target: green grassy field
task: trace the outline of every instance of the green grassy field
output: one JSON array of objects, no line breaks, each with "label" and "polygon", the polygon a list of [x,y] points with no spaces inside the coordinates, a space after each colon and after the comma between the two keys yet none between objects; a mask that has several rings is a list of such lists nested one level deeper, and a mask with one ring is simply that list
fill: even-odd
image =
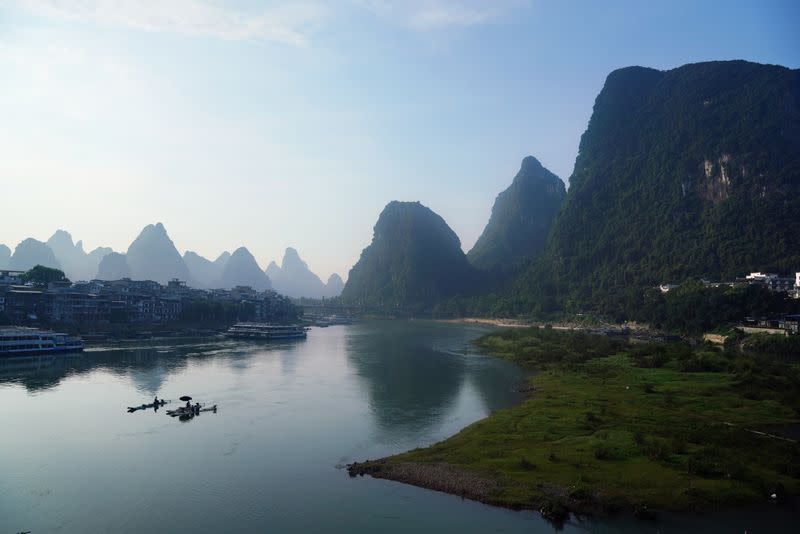
[{"label": "green grassy field", "polygon": [[[770,500],[774,492],[779,499],[800,492],[800,447],[793,442],[751,432],[772,425],[797,425],[798,367],[794,354],[764,363],[768,355],[675,344],[632,345],[605,337],[535,328],[502,332],[481,338],[476,344],[489,352],[540,371],[530,380],[536,391],[519,406],[498,411],[439,444],[384,459],[384,465],[445,466],[493,482],[480,500],[506,506],[540,509],[544,505],[580,510],[628,508],[703,509],[715,504],[730,504]],[[461,494],[474,493],[463,487]]]}]

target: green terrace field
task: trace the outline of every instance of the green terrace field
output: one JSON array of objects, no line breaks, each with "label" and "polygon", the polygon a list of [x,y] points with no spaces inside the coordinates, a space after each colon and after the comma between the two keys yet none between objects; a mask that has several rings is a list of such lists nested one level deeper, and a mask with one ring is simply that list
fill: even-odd
[{"label": "green terrace field", "polygon": [[702,510],[712,505],[744,503],[785,499],[800,492],[800,446],[773,428],[799,424],[800,376],[797,341],[791,338],[738,340],[724,349],[678,343],[629,345],[626,341],[588,334],[534,328],[505,331],[478,339],[478,347],[538,371],[530,380],[534,392],[521,405],[496,412],[439,444],[357,466],[354,472],[398,480],[509,507],[539,509],[555,519],[569,511],[596,512],[631,509],[648,516],[653,509]]}]

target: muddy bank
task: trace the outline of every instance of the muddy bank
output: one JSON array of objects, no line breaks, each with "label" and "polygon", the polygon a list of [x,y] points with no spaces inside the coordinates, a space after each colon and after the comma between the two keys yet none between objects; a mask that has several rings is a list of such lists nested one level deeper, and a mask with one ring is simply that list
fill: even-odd
[{"label": "muddy bank", "polygon": [[[444,463],[392,462],[385,459],[360,462],[347,465],[348,474],[352,477],[368,475],[377,478],[408,484],[427,489],[438,491],[487,504],[517,510],[531,510],[537,512],[555,524],[561,524],[569,518],[570,513],[580,516],[604,515],[614,513],[624,509],[621,504],[609,502],[601,503],[594,495],[584,494],[577,495],[565,488],[547,484],[537,484],[537,490],[547,496],[535,501],[511,502],[500,500],[494,496],[502,485],[496,480]],[[655,519],[655,514],[645,509],[640,510],[631,508],[634,516],[644,519]]]},{"label": "muddy bank", "polygon": [[485,502],[489,499],[492,492],[498,488],[497,482],[447,464],[431,464],[411,462],[388,462],[384,460],[357,462],[346,466],[351,477],[367,475],[377,478],[392,480]]}]

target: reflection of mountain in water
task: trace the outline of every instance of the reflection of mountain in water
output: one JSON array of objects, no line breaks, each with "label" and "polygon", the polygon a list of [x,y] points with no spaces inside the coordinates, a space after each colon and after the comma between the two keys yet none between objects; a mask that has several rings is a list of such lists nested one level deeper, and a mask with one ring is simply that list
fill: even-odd
[{"label": "reflection of mountain in water", "polygon": [[463,388],[468,385],[474,387],[487,412],[512,405],[520,400],[520,394],[515,391],[521,378],[519,368],[509,362],[478,356],[471,342],[488,330],[482,327],[470,328],[463,325],[453,325],[424,321],[386,321],[375,323],[363,323],[350,328],[344,341],[348,360],[355,370],[369,397],[370,409],[380,433],[378,439],[389,444],[402,439],[418,439],[446,421],[456,410]]},{"label": "reflection of mountain in water", "polygon": [[420,435],[441,422],[458,396],[464,378],[465,364],[462,357],[441,352],[433,349],[434,335],[438,346],[442,340],[441,325],[434,329],[426,329],[424,325],[402,322],[384,323],[376,325],[364,324],[352,329],[348,334],[346,344],[348,359],[367,389],[370,401],[370,408],[382,438],[391,442],[396,439]]},{"label": "reflection of mountain in water", "polygon": [[509,362],[500,362],[496,359],[485,359],[471,358],[470,371],[468,375],[469,382],[479,394],[485,406],[490,411],[514,405],[522,399],[522,395],[517,391],[520,387],[525,385],[525,374],[521,374],[520,369]]},{"label": "reflection of mountain in water", "polygon": [[29,391],[38,391],[57,387],[65,377],[98,371],[106,372],[123,377],[128,377],[139,391],[147,395],[156,395],[169,375],[182,371],[186,368],[189,360],[207,360],[224,357],[230,367],[246,369],[253,355],[273,347],[227,341],[199,342],[195,340],[183,343],[174,341],[164,343],[154,342],[137,342],[136,346],[117,345],[97,350],[87,351],[81,354],[52,357],[43,357],[0,359],[0,384],[9,383],[21,384]]}]

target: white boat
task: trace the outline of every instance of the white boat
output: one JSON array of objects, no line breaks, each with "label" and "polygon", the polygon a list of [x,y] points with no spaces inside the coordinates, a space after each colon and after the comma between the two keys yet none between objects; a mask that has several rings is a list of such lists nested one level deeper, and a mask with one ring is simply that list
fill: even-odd
[{"label": "white boat", "polygon": [[242,323],[237,323],[228,329],[226,333],[227,337],[241,339],[264,339],[268,340],[291,339],[307,338],[307,328],[300,325],[274,325],[266,323],[260,323],[244,322]]},{"label": "white boat", "polygon": [[73,337],[67,334],[25,327],[0,327],[0,357],[6,357],[32,355],[44,355],[71,352],[81,352],[84,348],[84,342],[79,338]]}]

